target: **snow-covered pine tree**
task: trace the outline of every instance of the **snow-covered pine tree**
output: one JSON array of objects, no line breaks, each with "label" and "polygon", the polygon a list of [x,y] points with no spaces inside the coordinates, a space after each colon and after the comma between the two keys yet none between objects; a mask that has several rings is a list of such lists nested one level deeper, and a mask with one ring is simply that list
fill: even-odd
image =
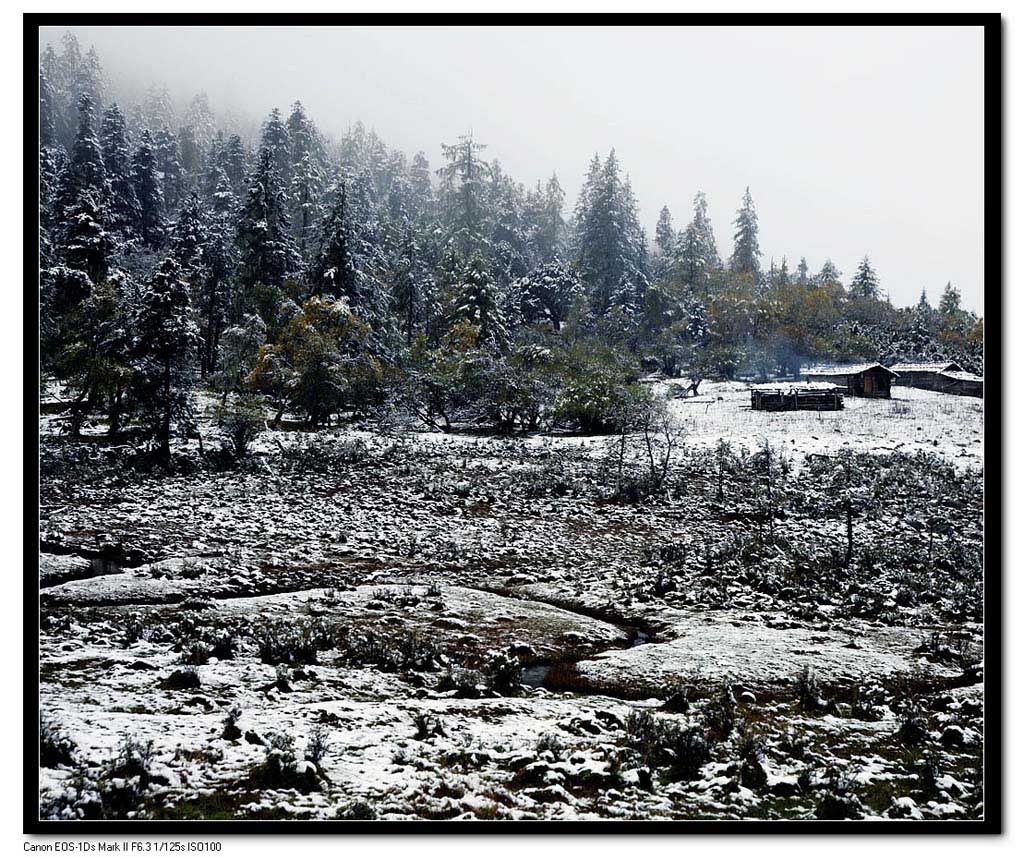
[{"label": "snow-covered pine tree", "polygon": [[57,200],[59,210],[63,211],[77,206],[84,196],[89,196],[97,214],[101,214],[109,192],[103,160],[102,148],[94,124],[93,103],[91,97],[83,95],[78,102],[78,129],[66,168],[63,173]]},{"label": "snow-covered pine tree", "polygon": [[461,255],[469,257],[474,252],[485,248],[486,193],[485,182],[491,175],[491,165],[478,154],[486,148],[485,144],[477,143],[471,133],[459,137],[455,144],[442,144],[442,153],[447,163],[437,171],[441,180],[440,191],[440,204],[448,235],[448,240],[455,242]]},{"label": "snow-covered pine tree", "polygon": [[150,247],[158,247],[163,240],[165,232],[164,205],[160,175],[152,139],[150,132],[144,128],[140,136],[139,143],[132,157],[132,166],[131,181],[139,206],[139,220],[136,227],[144,243]]},{"label": "snow-covered pine tree", "polygon": [[258,284],[279,289],[288,275],[298,271],[301,261],[290,235],[286,199],[279,174],[274,165],[273,153],[267,149],[261,149],[249,181],[249,188],[239,214],[236,236],[239,252],[239,264],[240,288],[236,297],[240,304],[236,311],[236,318],[254,309],[253,292]]},{"label": "snow-covered pine tree", "polygon": [[948,281],[941,296],[938,309],[941,314],[948,317],[953,317],[962,312],[961,305],[961,294],[959,290],[952,285],[951,281]]},{"label": "snow-covered pine tree", "polygon": [[231,184],[235,197],[239,199],[243,198],[247,189],[248,165],[248,157],[240,136],[234,133],[226,141],[220,155],[220,165]]},{"label": "snow-covered pine tree", "polygon": [[132,179],[132,157],[126,121],[115,101],[104,113],[100,134],[104,166],[109,189],[109,208],[112,228],[124,231],[136,229],[141,219],[141,210]]},{"label": "snow-covered pine tree", "polygon": [[671,258],[677,242],[677,235],[673,226],[671,213],[666,204],[660,211],[655,231],[655,243],[663,258]]},{"label": "snow-covered pine tree", "polygon": [[849,294],[854,297],[869,299],[879,299],[879,280],[870,262],[868,255],[864,255],[850,283]]},{"label": "snow-covered pine tree", "polygon": [[454,303],[452,322],[465,321],[478,328],[478,344],[505,350],[509,344],[509,335],[505,318],[501,311],[498,286],[489,272],[482,254],[475,252],[463,270]]},{"label": "snow-covered pine tree", "polygon": [[153,148],[159,173],[164,205],[164,215],[168,220],[175,216],[184,198],[188,186],[187,179],[181,163],[177,137],[167,126],[158,129],[153,138]]},{"label": "snow-covered pine tree", "polygon": [[290,187],[292,176],[292,144],[290,135],[278,109],[274,108],[264,122],[261,129],[259,150],[261,155],[268,152],[273,168],[280,178],[281,187],[286,189]]},{"label": "snow-covered pine tree", "polygon": [[841,273],[831,259],[827,258],[815,279],[817,286],[837,285],[841,283]]},{"label": "snow-covered pine tree", "polygon": [[191,418],[190,398],[193,379],[193,365],[198,336],[193,318],[188,285],[182,278],[180,268],[174,259],[166,258],[160,265],[142,295],[135,321],[135,353],[140,363],[140,388],[137,398],[151,418],[152,431],[159,459],[166,464],[170,459],[170,441],[173,424]]},{"label": "snow-covered pine tree", "polygon": [[628,179],[622,180],[616,155],[613,149],[602,166],[597,157],[592,161],[576,208],[574,248],[577,264],[588,293],[592,310],[596,316],[602,316],[615,304],[622,301],[640,304],[647,284],[646,267],[646,240],[639,220],[636,201]]},{"label": "snow-covered pine tree", "polygon": [[347,186],[344,181],[328,193],[332,202],[320,226],[317,249],[307,271],[306,279],[309,294],[313,296],[331,295],[337,298],[346,298],[352,307],[358,298],[358,284],[355,259],[355,238],[348,208]]},{"label": "snow-covered pine tree", "polygon": [[730,269],[737,273],[759,273],[761,253],[759,245],[759,234],[758,219],[749,185],[745,191],[740,209],[734,222],[736,229],[734,236],[734,249],[730,261]]},{"label": "snow-covered pine tree", "polygon": [[805,257],[801,256],[797,269],[797,273],[796,282],[802,286],[807,286],[810,282],[809,266]]}]

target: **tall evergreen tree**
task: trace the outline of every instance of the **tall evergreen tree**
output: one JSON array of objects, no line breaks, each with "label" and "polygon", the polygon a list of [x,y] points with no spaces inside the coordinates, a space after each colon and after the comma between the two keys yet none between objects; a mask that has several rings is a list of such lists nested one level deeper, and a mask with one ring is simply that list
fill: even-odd
[{"label": "tall evergreen tree", "polygon": [[347,299],[352,307],[358,303],[358,285],[354,250],[355,238],[348,207],[346,183],[341,183],[332,193],[333,202],[321,227],[317,251],[308,271],[307,278],[310,294],[315,296],[328,295]]},{"label": "tall evergreen tree", "polygon": [[491,346],[500,350],[508,347],[509,335],[505,319],[500,306],[498,286],[488,271],[484,257],[476,251],[464,268],[455,299],[453,315],[453,321],[465,321],[478,327],[478,344]]},{"label": "tall evergreen tree", "polygon": [[948,281],[941,296],[938,309],[941,314],[948,317],[954,317],[961,312],[961,294],[959,290],[952,285],[951,281]]},{"label": "tall evergreen tree", "polygon": [[141,221],[141,210],[132,179],[132,157],[126,121],[115,101],[104,114],[100,135],[104,166],[109,187],[111,225],[118,230],[134,229]]},{"label": "tall evergreen tree", "polygon": [[262,149],[257,158],[246,197],[240,212],[237,234],[241,288],[237,297],[243,305],[240,310],[245,313],[252,309],[252,290],[259,284],[271,287],[281,287],[286,276],[298,269],[300,260],[290,236],[286,201],[279,174],[274,165],[274,155],[269,149]]},{"label": "tall evergreen tree", "polygon": [[132,159],[131,181],[139,207],[138,231],[146,245],[154,248],[159,246],[164,237],[165,223],[163,214],[164,202],[157,159],[149,130],[142,130],[139,142]]},{"label": "tall evergreen tree", "polygon": [[672,256],[676,245],[677,239],[676,232],[673,226],[671,213],[667,206],[663,206],[659,214],[659,218],[655,230],[655,242],[658,249],[664,258],[668,258]]},{"label": "tall evergreen tree", "polygon": [[136,335],[135,350],[142,368],[140,400],[151,416],[153,434],[160,460],[167,463],[170,459],[170,441],[173,424],[189,420],[191,412],[190,396],[193,377],[193,364],[199,335],[193,320],[188,285],[183,279],[177,262],[168,257],[160,265],[142,296],[135,324]]},{"label": "tall evergreen tree", "polygon": [[186,175],[181,163],[177,137],[166,126],[156,132],[153,139],[154,152],[158,169],[161,175],[161,186],[164,204],[164,215],[169,219],[174,217],[184,199],[188,185]]},{"label": "tall evergreen tree", "polygon": [[233,134],[227,140],[220,154],[220,165],[231,184],[235,196],[240,199],[244,196],[247,188],[247,156],[245,148],[239,135]]},{"label": "tall evergreen tree", "polygon": [[577,264],[588,293],[592,309],[597,316],[604,315],[614,304],[632,295],[631,303],[639,299],[647,284],[645,237],[639,221],[635,199],[628,181],[622,181],[616,156],[613,149],[602,165],[597,155],[591,163],[577,206],[575,217],[576,236],[575,241]]},{"label": "tall evergreen tree", "polygon": [[805,257],[801,257],[797,269],[797,283],[803,286],[809,284],[810,280],[809,267],[808,263]]},{"label": "tall evergreen tree", "polygon": [[275,107],[262,125],[260,137],[260,154],[267,153],[274,169],[279,176],[282,188],[289,189],[292,177],[292,141],[287,127],[282,118],[279,110]]},{"label": "tall evergreen tree", "polygon": [[450,241],[454,241],[462,255],[467,256],[485,246],[485,182],[491,175],[491,165],[479,155],[487,146],[474,141],[472,134],[460,136],[455,144],[442,144],[442,152],[447,163],[437,171],[441,179],[441,203]]},{"label": "tall evergreen tree", "polygon": [[849,289],[849,295],[867,299],[879,299],[879,280],[866,254],[862,259],[852,280]]},{"label": "tall evergreen tree", "polygon": [[831,259],[826,259],[816,279],[817,286],[840,284],[841,273]]},{"label": "tall evergreen tree", "polygon": [[758,235],[759,231],[758,220],[752,196],[748,185],[745,191],[741,207],[734,222],[736,229],[734,236],[734,249],[730,262],[730,267],[734,272],[759,274],[760,268],[760,260],[761,254]]},{"label": "tall evergreen tree", "polygon": [[76,206],[87,194],[98,213],[102,213],[108,194],[108,190],[101,145],[94,124],[92,99],[84,94],[78,102],[79,121],[78,130],[68,163],[63,175],[58,203],[61,210]]}]

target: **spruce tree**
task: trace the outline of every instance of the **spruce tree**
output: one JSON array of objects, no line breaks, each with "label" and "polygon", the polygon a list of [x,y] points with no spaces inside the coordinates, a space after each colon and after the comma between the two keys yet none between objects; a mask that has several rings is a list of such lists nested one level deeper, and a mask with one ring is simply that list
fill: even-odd
[{"label": "spruce tree", "polygon": [[879,280],[866,254],[859,264],[856,272],[850,283],[849,292],[851,296],[875,300],[879,298]]},{"label": "spruce tree", "polygon": [[238,297],[247,306],[242,310],[248,310],[253,288],[258,284],[280,288],[286,276],[298,270],[299,258],[289,234],[289,224],[285,196],[282,188],[280,176],[274,166],[273,153],[265,149],[260,151],[249,185],[249,189],[239,215],[237,234],[242,291]]},{"label": "spruce tree", "polygon": [[463,270],[454,304],[453,322],[464,321],[478,327],[478,344],[495,347],[500,350],[507,348],[510,341],[505,318],[501,311],[497,285],[488,271],[482,255],[478,251],[471,258]]},{"label": "spruce tree", "polygon": [[621,179],[617,158],[613,149],[603,164],[597,157],[592,161],[577,206],[575,217],[576,236],[574,242],[577,266],[588,292],[592,310],[598,316],[604,315],[612,306],[625,300],[632,304],[640,302],[647,283],[646,268],[646,241],[638,217],[637,206],[629,181]]},{"label": "spruce tree", "polygon": [[677,236],[672,224],[672,218],[671,213],[667,206],[663,206],[660,212],[655,231],[655,242],[658,249],[663,257],[667,258],[671,257],[675,248],[677,240]]},{"label": "spruce tree", "polygon": [[831,259],[826,259],[820,271],[815,280],[818,286],[836,285],[840,283],[841,273]]},{"label": "spruce tree", "polygon": [[262,125],[260,139],[260,154],[268,153],[271,163],[279,178],[282,188],[289,188],[292,177],[292,143],[288,129],[281,117],[279,109],[274,108]]},{"label": "spruce tree", "polygon": [[108,189],[101,145],[94,124],[92,99],[84,94],[78,101],[79,124],[74,144],[71,151],[69,161],[63,175],[58,201],[60,209],[65,210],[78,205],[84,196],[88,195],[97,212],[101,212],[107,200]]},{"label": "spruce tree", "polygon": [[183,280],[178,263],[170,257],[161,263],[141,298],[135,324],[135,352],[140,362],[141,374],[140,401],[151,417],[152,432],[160,462],[170,461],[170,442],[172,426],[191,417],[190,400],[195,352],[198,340],[196,325],[193,320],[188,284]]},{"label": "spruce tree", "polygon": [[460,136],[456,144],[442,144],[442,152],[447,163],[437,171],[441,179],[441,204],[448,231],[449,241],[454,241],[462,255],[467,256],[485,246],[485,182],[491,175],[491,165],[478,155],[487,147],[473,140],[472,134]]},{"label": "spruce tree", "polygon": [[797,270],[797,283],[801,285],[807,285],[810,281],[809,266],[805,257],[801,257]]},{"label": "spruce tree", "polygon": [[948,281],[941,296],[938,309],[941,314],[947,317],[954,317],[961,313],[961,294],[959,290],[954,287],[950,281]]},{"label": "spruce tree", "polygon": [[738,274],[751,273],[757,275],[760,270],[760,262],[761,252],[759,246],[758,231],[758,220],[752,197],[748,186],[745,191],[741,207],[734,222],[736,229],[734,236],[734,249],[730,262],[730,269]]},{"label": "spruce tree", "polygon": [[354,233],[348,209],[347,189],[345,183],[341,183],[332,192],[333,202],[321,226],[317,251],[307,273],[308,292],[313,296],[330,295],[347,299],[353,308],[358,304],[358,282],[354,254]]},{"label": "spruce tree", "polygon": [[104,114],[100,135],[104,166],[109,187],[111,225],[118,230],[135,229],[141,219],[141,209],[132,178],[132,157],[126,123],[123,115],[115,101]]},{"label": "spruce tree", "polygon": [[166,126],[157,131],[153,138],[153,146],[157,167],[161,175],[161,187],[164,205],[164,216],[169,219],[174,217],[184,199],[188,187],[187,178],[181,163],[177,138]]},{"label": "spruce tree", "polygon": [[158,247],[163,240],[165,231],[164,202],[158,165],[151,135],[147,129],[142,131],[139,142],[132,159],[131,181],[139,207],[139,217],[137,228],[144,244],[152,248]]},{"label": "spruce tree", "polygon": [[239,135],[235,134],[228,138],[220,154],[220,165],[231,184],[236,197],[240,199],[244,196],[247,189],[247,157],[245,148]]}]

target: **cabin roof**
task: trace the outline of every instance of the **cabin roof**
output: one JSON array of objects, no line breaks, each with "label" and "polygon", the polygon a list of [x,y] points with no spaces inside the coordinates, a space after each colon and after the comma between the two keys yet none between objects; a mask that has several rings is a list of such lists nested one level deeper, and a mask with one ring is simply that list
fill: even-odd
[{"label": "cabin roof", "polygon": [[909,372],[935,372],[940,373],[944,371],[958,371],[962,370],[956,362],[940,362],[896,363],[891,366],[892,370],[898,373]]},{"label": "cabin roof", "polygon": [[983,382],[983,377],[964,371],[944,371],[938,375],[960,381]]},{"label": "cabin roof", "polygon": [[807,368],[800,372],[804,375],[843,376],[857,375],[876,368],[881,369],[893,376],[899,375],[890,369],[879,363],[873,363],[852,364],[844,365],[820,365]]},{"label": "cabin roof", "polygon": [[812,391],[823,391],[838,390],[838,386],[832,383],[826,382],[811,382],[782,381],[778,382],[774,382],[750,385],[750,389],[758,391],[771,392],[772,391],[791,394],[795,392]]}]

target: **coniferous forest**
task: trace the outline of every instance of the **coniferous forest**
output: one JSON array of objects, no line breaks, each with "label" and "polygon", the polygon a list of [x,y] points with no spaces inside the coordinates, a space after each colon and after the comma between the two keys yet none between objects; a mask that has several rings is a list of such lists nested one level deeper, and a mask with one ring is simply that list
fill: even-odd
[{"label": "coniferous forest", "polygon": [[[68,33],[39,52],[39,327],[40,347],[39,818],[58,821],[152,819],[476,821],[768,819],[981,821],[985,818],[983,397],[984,321],[963,305],[956,283],[929,284],[912,307],[894,307],[886,279],[857,235],[836,235],[835,258],[861,261],[844,273],[830,260],[786,259],[763,243],[753,184],[736,200],[711,200],[695,186],[688,212],[639,199],[616,149],[579,153],[583,185],[566,189],[557,176],[525,184],[501,167],[508,142],[442,131],[421,145],[441,158],[394,150],[372,130],[373,116],[331,135],[335,118],[311,116],[300,99],[255,118],[206,97],[113,84],[99,55]],[[809,365],[848,366],[844,378],[805,379]]]},{"label": "coniferous forest", "polygon": [[101,58],[68,35],[60,46],[46,45],[40,67],[41,326],[43,374],[66,385],[75,400],[72,433],[86,414],[103,413],[112,435],[143,426],[166,458],[171,434],[188,432],[195,387],[262,396],[315,429],[343,416],[370,416],[396,408],[446,430],[456,421],[507,432],[553,427],[590,432],[611,423],[622,391],[645,372],[702,379],[792,379],[804,363],[945,359],[982,372],[983,321],[961,308],[957,288],[947,283],[935,308],[924,293],[915,307],[894,308],[868,255],[845,277],[828,259],[814,272],[805,260],[767,259],[759,244],[756,205],[750,188],[734,205],[732,250],[717,248],[705,196],[696,190],[692,212],[661,211],[652,237],[640,222],[627,170],[613,151],[593,155],[573,207],[555,175],[529,189],[505,173],[491,147],[467,134],[444,144],[442,165],[395,151],[360,123],[336,141],[324,136],[299,102],[265,117],[255,136],[242,138],[199,93],[182,107],[156,86],[138,104],[121,104],[105,85]]}]

